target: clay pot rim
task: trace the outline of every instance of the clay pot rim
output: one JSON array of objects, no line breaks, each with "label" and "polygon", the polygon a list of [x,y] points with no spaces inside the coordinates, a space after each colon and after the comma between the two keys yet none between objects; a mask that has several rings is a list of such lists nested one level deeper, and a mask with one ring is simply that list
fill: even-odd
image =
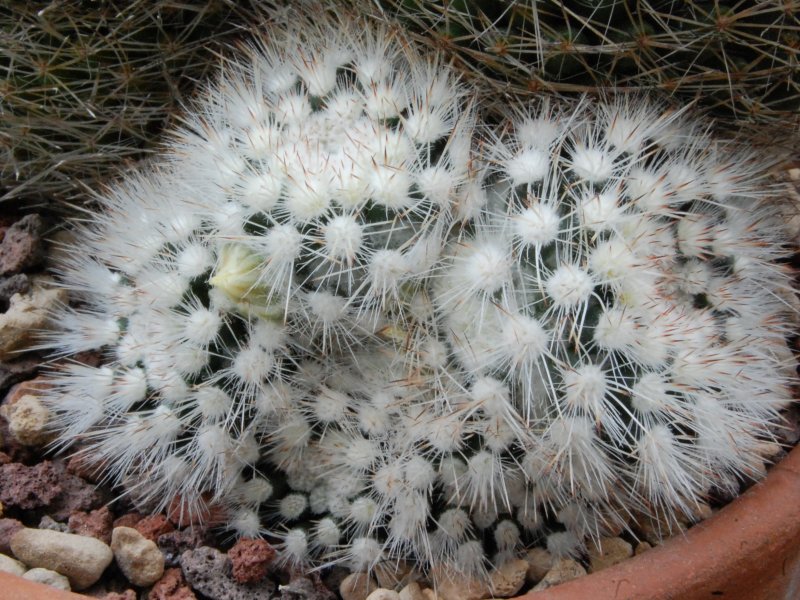
[{"label": "clay pot rim", "polygon": [[63,591],[44,584],[27,580],[19,576],[9,573],[0,571],[0,596],[5,600],[87,600],[87,596],[76,593],[68,592]]},{"label": "clay pot rim", "polygon": [[771,468],[766,478],[753,486],[714,515],[661,545],[606,569],[538,592],[530,592],[510,600],[600,600],[607,599],[688,600],[713,598],[767,600],[800,597],[800,446],[796,446],[786,457]]},{"label": "clay pot rim", "polygon": [[[770,470],[768,476],[711,517],[663,544],[614,566],[543,591],[528,593],[511,600],[569,600],[604,599],[691,600],[718,596],[731,600],[736,598],[763,599],[791,598],[800,591],[800,445]],[[86,600],[86,596],[59,590],[0,571],[0,592],[5,600]],[[753,560],[753,556],[768,557],[768,562]],[[751,572],[754,566],[758,571],[755,580]]]}]

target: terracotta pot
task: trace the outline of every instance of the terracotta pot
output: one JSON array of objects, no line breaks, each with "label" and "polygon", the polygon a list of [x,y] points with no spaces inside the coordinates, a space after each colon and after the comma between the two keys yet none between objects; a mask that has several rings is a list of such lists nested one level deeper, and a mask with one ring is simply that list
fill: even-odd
[{"label": "terracotta pot", "polygon": [[0,572],[0,597],[3,600],[87,600],[87,596],[61,591],[49,586],[23,579],[10,573]]},{"label": "terracotta pot", "polygon": [[615,566],[541,592],[531,592],[514,600],[714,600],[800,600],[800,445],[783,460],[772,468],[767,478],[710,518],[662,545]]},{"label": "terracotta pot", "polygon": [[[769,476],[709,519],[692,528],[686,534],[613,567],[542,592],[531,592],[514,600],[711,600],[797,600],[800,596],[800,447],[797,447],[782,461],[771,470]],[[0,599],[9,600],[85,600],[86,596],[62,592],[0,571]]]}]

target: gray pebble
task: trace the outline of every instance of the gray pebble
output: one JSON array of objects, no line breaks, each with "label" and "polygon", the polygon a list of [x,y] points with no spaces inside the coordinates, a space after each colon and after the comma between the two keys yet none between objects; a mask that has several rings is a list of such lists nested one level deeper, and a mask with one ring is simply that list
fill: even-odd
[{"label": "gray pebble", "polygon": [[54,571],[43,568],[34,568],[29,570],[22,575],[23,578],[32,581],[40,583],[65,591],[71,591],[71,587],[68,578]]},{"label": "gray pebble", "polygon": [[19,561],[4,554],[0,554],[0,571],[10,573],[21,577],[27,569],[25,565]]},{"label": "gray pebble", "polygon": [[223,553],[213,548],[204,546],[193,550],[185,551],[181,556],[180,563],[183,574],[189,585],[196,591],[213,600],[262,600],[271,596],[275,590],[275,584],[269,578],[255,584],[239,584],[232,577],[230,559]]},{"label": "gray pebble", "polygon": [[48,515],[44,515],[40,520],[37,529],[42,530],[46,530],[55,531],[63,533],[69,533],[69,529],[67,523],[60,523],[56,521]]}]

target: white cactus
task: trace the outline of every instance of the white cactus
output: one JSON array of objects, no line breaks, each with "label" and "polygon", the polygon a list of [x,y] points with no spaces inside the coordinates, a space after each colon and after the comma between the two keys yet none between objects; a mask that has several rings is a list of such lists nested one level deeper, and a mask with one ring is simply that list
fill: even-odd
[{"label": "white cactus", "polygon": [[149,500],[182,496],[192,506],[204,493],[230,509],[229,526],[243,536],[277,531],[286,564],[341,563],[358,570],[398,558],[475,573],[507,560],[541,536],[556,556],[573,555],[636,510],[667,517],[692,510],[711,489],[757,473],[781,410],[790,400],[794,360],[784,341],[795,322],[790,273],[778,262],[788,251],[763,172],[753,157],[717,141],[681,114],[644,99],[577,101],[514,109],[500,126],[478,128],[470,94],[436,55],[425,57],[399,35],[351,21],[299,16],[232,61],[167,142],[162,158],[100,196],[101,210],[81,225],[58,274],[75,304],[53,316],[63,329],[48,342],[57,354],[71,356],[94,348],[105,358],[101,368],[72,363],[54,373],[48,399],[62,446],[81,440],[84,454],[105,466],[110,480]]}]

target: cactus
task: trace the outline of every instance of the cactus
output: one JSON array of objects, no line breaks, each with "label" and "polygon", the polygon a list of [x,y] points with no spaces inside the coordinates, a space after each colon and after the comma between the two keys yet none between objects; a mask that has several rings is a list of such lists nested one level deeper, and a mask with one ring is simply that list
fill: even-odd
[{"label": "cactus", "polygon": [[398,32],[348,16],[287,11],[278,13],[267,37],[224,63],[221,78],[205,88],[152,163],[97,196],[101,210],[83,219],[57,273],[74,302],[53,316],[61,328],[45,342],[62,358],[97,351],[105,360],[96,368],[71,359],[54,368],[47,399],[62,448],[79,441],[79,453],[102,465],[109,480],[137,499],[165,504],[177,495],[194,511],[208,498],[228,509],[228,527],[243,536],[271,535],[281,539],[281,561],[299,567],[339,563],[365,571],[385,560],[409,559],[424,569],[441,566],[476,576],[518,555],[526,545],[542,540],[555,555],[578,555],[586,543],[644,513],[667,519],[691,512],[716,489],[735,490],[741,478],[757,478],[774,443],[781,409],[790,402],[795,362],[784,340],[796,322],[791,271],[781,262],[789,251],[763,159],[750,149],[712,137],[705,124],[644,96],[509,105],[501,123],[483,122],[472,94],[440,55],[426,53]]},{"label": "cactus", "polygon": [[93,187],[95,179],[104,178],[125,159],[138,159],[157,137],[165,122],[174,114],[193,81],[205,79],[214,63],[212,52],[235,32],[245,10],[223,0],[210,0],[192,5],[167,0],[126,2],[14,1],[0,10],[0,199],[47,201],[77,198]]},{"label": "cactus", "polygon": [[360,9],[377,15],[380,20],[397,20],[416,35],[453,55],[462,71],[499,92],[529,97],[545,90],[570,94],[612,89],[637,92],[658,90],[676,97],[681,103],[696,102],[713,111],[718,120],[755,123],[754,132],[762,131],[765,124],[776,125],[785,131],[788,122],[797,132],[800,101],[797,74],[800,55],[800,6],[793,1],[717,3],[638,0],[603,0],[596,2],[563,2],[556,0],[512,0],[507,2],[418,0],[382,0],[378,3],[356,2]]}]

